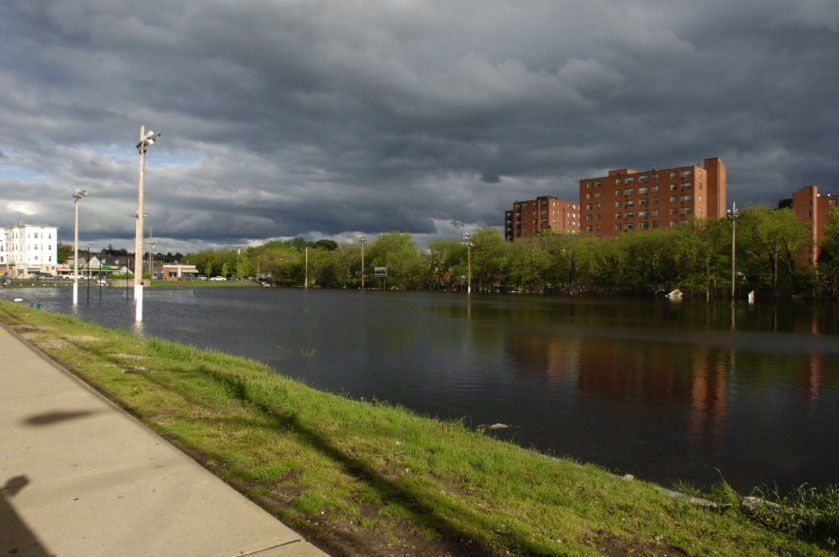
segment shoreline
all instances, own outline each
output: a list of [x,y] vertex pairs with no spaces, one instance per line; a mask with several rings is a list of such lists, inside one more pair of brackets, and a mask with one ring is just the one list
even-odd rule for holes
[[[26,339],[195,457],[199,462],[283,520],[334,553],[388,554],[398,550],[411,554],[482,553],[560,554],[595,553],[607,548],[676,554],[688,553],[770,551],[818,554],[821,548],[757,526],[742,517],[704,510],[661,494],[653,483],[615,478],[603,469],[537,453],[472,431],[461,423],[422,417],[395,405],[363,403],[315,390],[270,371],[257,362],[156,339],[142,340],[122,332],[0,301],[0,320],[26,334]],[[309,533],[322,528],[326,534]]]

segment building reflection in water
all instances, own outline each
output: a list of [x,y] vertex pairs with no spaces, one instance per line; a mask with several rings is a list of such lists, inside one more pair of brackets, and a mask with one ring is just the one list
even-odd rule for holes
[[[712,455],[721,453],[735,396],[743,398],[744,408],[757,403],[767,412],[771,403],[766,387],[771,385],[775,396],[810,403],[812,413],[823,384],[823,357],[818,354],[788,355],[782,363],[775,354],[746,351],[730,346],[685,342],[664,342],[655,339],[655,334],[636,339],[583,336],[575,334],[545,334],[546,330],[536,330],[514,332],[506,337],[506,351],[519,371],[531,374],[544,374],[547,384],[581,395],[593,396],[603,406],[660,409],[659,416],[678,428],[682,422],[688,444]],[[738,359],[745,370],[738,374]]]

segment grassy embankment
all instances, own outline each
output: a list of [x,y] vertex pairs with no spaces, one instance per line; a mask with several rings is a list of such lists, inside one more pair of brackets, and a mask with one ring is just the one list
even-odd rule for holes
[[260,285],[253,281],[239,280],[217,281],[183,280],[185,281],[175,280],[153,280],[151,284],[154,287],[171,287],[175,288],[188,287],[256,287]]
[[663,495],[648,483],[618,479],[597,467],[542,455],[470,430],[465,424],[420,417],[400,407],[362,402],[320,392],[276,374],[258,362],[155,339],[145,339],[0,300],[0,319],[63,364],[309,539],[334,554],[494,555],[499,554],[575,555],[634,552],[665,555],[821,554],[817,547],[761,527],[735,513],[702,510]]

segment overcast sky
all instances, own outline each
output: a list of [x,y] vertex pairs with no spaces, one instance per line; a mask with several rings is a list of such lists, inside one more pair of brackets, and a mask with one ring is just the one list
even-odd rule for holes
[[459,237],[464,229],[502,225],[504,212],[514,200],[549,194],[576,200],[578,179],[626,166],[641,169],[696,163],[706,157],[721,156],[729,168],[729,203],[774,203],[807,183],[817,183],[824,192],[839,193],[839,8],[838,0],[634,1],[346,1],[38,0],[4,0],[0,25],[0,225],[18,221],[59,226],[62,241],[72,240],[72,191],[80,186],[90,192],[82,207],[82,238],[93,245],[132,245],[138,174],[137,141],[141,122],[164,135],[147,157],[146,191],[148,220],[164,251],[246,243],[274,237],[345,238],[400,229],[420,238]]

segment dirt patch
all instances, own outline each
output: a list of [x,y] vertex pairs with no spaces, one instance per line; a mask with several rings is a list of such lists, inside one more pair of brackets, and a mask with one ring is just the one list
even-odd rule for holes
[[40,344],[43,348],[52,349],[61,349],[65,347],[70,345],[70,343],[60,338],[49,338],[43,340]]
[[113,354],[108,354],[109,357],[122,359],[133,360],[141,360],[147,358],[142,355],[122,353],[115,353]]
[[600,554],[612,557],[637,556],[640,555],[651,556],[674,557],[681,557],[689,555],[678,548],[668,545],[665,540],[646,541],[631,539],[631,540],[620,538],[602,532],[585,540],[590,545],[596,549]]
[[78,343],[88,343],[93,342],[97,340],[97,338],[92,336],[72,336],[68,337],[69,342]]

